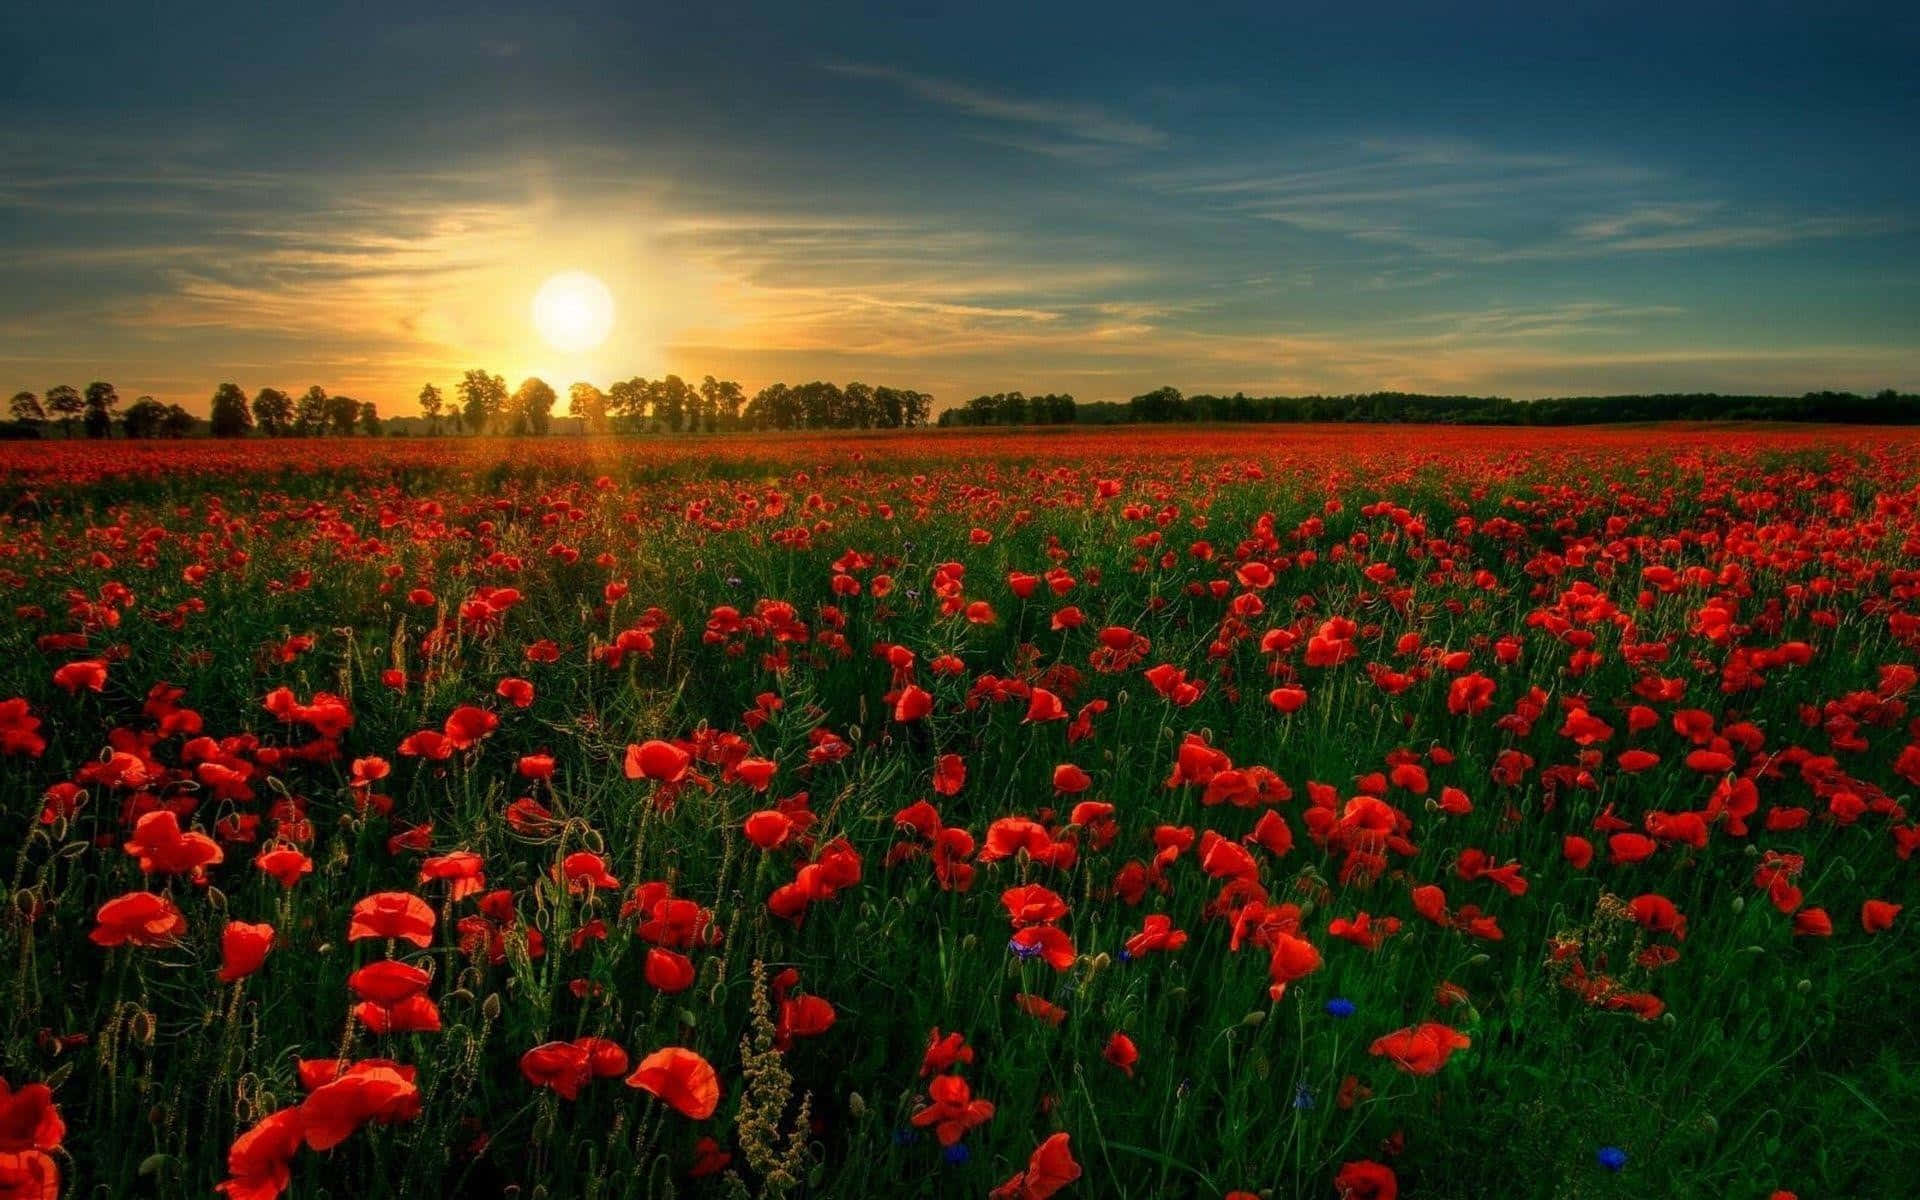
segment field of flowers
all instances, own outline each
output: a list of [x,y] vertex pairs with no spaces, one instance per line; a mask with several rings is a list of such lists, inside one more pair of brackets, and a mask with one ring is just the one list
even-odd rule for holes
[[1681,428],[1532,431],[1301,427],[1288,430],[536,441],[426,440],[0,446],[0,1197],[1001,1197],[1861,1197],[1909,1195],[1920,1172],[1920,939],[1915,939],[1920,723],[1920,438],[1910,432]]

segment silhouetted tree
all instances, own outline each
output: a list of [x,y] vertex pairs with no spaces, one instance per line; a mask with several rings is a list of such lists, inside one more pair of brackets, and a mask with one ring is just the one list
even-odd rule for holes
[[361,401],[358,406],[357,418],[360,430],[365,436],[379,436],[384,432],[374,401]]
[[63,435],[70,438],[74,421],[80,416],[85,406],[84,398],[79,391],[70,385],[61,384],[48,389],[45,395],[45,406],[62,427]]
[[607,417],[608,399],[597,386],[587,382],[574,382],[569,389],[569,412],[581,420],[589,434],[604,434],[607,430]]
[[488,432],[496,425],[508,398],[504,377],[496,374],[491,376],[482,369],[467,370],[457,389],[461,398],[463,413],[467,427],[476,434]]
[[116,390],[112,384],[104,381],[96,381],[89,384],[85,393],[85,428],[88,437],[97,439],[110,437],[113,418],[120,401]]
[[714,376],[706,375],[699,388],[705,409],[709,416],[708,431],[712,431],[723,423],[727,428],[735,428],[739,423],[741,407],[744,401],[743,391],[737,382],[716,380]]
[[270,436],[281,436],[287,432],[292,424],[295,408],[292,398],[278,389],[264,386],[257,394],[252,403],[252,410],[256,425],[264,433]]
[[637,426],[646,419],[651,386],[643,377],[636,376],[631,379],[613,382],[608,392],[608,412],[630,428]]
[[679,433],[683,430],[697,397],[695,390],[677,375],[670,374],[653,384],[651,400],[654,418],[663,424],[669,432]]
[[125,436],[130,439],[146,439],[158,436],[162,429],[167,413],[166,407],[150,396],[143,395],[127,408],[121,419]]
[[1133,419],[1145,422],[1167,422],[1181,419],[1187,411],[1182,395],[1178,389],[1168,386],[1132,398],[1129,403]]
[[13,420],[28,425],[37,426],[47,421],[47,414],[39,398],[32,391],[22,391],[15,393],[10,402],[10,412]]
[[423,415],[429,421],[431,431],[436,434],[440,432],[440,421],[444,405],[442,393],[432,382],[424,384],[418,395],[418,402]]
[[165,408],[161,423],[161,432],[164,436],[177,439],[185,436],[193,430],[196,420],[192,414],[176,403],[170,403]]
[[351,436],[359,413],[359,401],[344,395],[335,395],[327,398],[325,402],[326,423],[337,436]]
[[529,377],[517,388],[510,402],[512,432],[517,434],[529,432],[543,437],[549,430],[552,410],[558,398],[551,386],[537,377]]
[[328,413],[327,407],[328,397],[324,389],[317,384],[310,387],[295,404],[291,431],[298,436],[319,436],[325,432]]
[[242,390],[234,383],[222,383],[217,388],[210,405],[210,423],[212,435],[219,438],[230,438],[244,436],[251,423],[247,398]]

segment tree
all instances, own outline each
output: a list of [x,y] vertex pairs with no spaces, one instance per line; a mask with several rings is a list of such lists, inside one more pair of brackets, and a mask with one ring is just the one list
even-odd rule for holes
[[613,416],[623,419],[630,427],[637,425],[646,418],[652,385],[642,377],[637,376],[630,379],[613,383],[608,391],[609,411]]
[[837,385],[826,381],[812,381],[793,389],[792,394],[804,427],[810,429],[822,429],[838,427],[843,416],[844,394]]
[[45,393],[45,406],[59,422],[66,437],[71,437],[73,423],[84,410],[84,400],[80,392],[70,385],[61,384],[51,388]]
[[706,409],[710,415],[709,432],[723,422],[727,428],[737,428],[740,418],[740,411],[745,399],[741,386],[737,382],[716,380],[714,376],[709,375],[704,378],[699,389]]
[[931,394],[914,391],[903,392],[905,399],[905,427],[921,427],[927,425],[934,398]]
[[1190,412],[1180,391],[1170,385],[1132,398],[1128,403],[1133,420],[1148,422],[1168,422],[1182,419]]
[[161,423],[161,431],[165,437],[180,438],[191,432],[196,422],[192,414],[176,403],[171,403],[166,406]]
[[238,386],[230,382],[220,384],[212,399],[210,409],[210,423],[213,436],[220,438],[244,437],[251,422],[246,395]]
[[311,386],[295,405],[292,431],[297,436],[319,436],[324,434],[328,415],[328,395],[322,387],[316,384]]
[[550,427],[551,412],[558,398],[549,384],[535,376],[523,381],[512,397],[510,404],[513,433],[530,432],[544,437]]
[[707,382],[713,378],[709,373],[698,388],[693,388],[693,396],[687,397],[687,432],[694,435],[703,430],[714,433],[714,400],[707,390]]
[[361,401],[358,406],[358,422],[362,433],[368,436],[380,436],[383,430],[374,401]]
[[879,410],[873,389],[862,382],[852,381],[847,384],[843,391],[844,411],[843,425],[862,429],[871,428],[876,424]]
[[760,390],[746,406],[745,419],[750,428],[787,430],[794,428],[798,421],[798,410],[793,390],[783,383],[773,383]]
[[286,393],[272,387],[263,387],[252,401],[252,410],[256,425],[265,434],[276,437],[286,433],[292,422],[294,411],[294,402]]
[[10,402],[10,414],[15,421],[31,425],[36,425],[46,422],[47,414],[38,397],[30,391],[20,391],[13,396]]
[[677,375],[669,374],[652,386],[652,400],[654,418],[664,424],[669,432],[677,433],[682,431],[697,395],[694,389]]
[[466,425],[476,434],[488,432],[497,422],[507,401],[507,393],[503,375],[490,375],[480,368],[466,371],[457,389],[460,396]]
[[327,398],[325,402],[326,422],[337,436],[352,436],[355,422],[359,415],[359,401],[344,395],[336,395]]
[[574,382],[569,389],[569,410],[572,415],[582,420],[587,432],[591,434],[603,434],[607,432],[607,416],[608,400],[598,387],[588,382]]
[[[130,439],[146,439],[156,437],[160,433],[167,414],[166,407],[150,396],[143,395],[130,406],[121,418],[125,436]],[[91,427],[92,415],[90,410],[89,423]]]
[[110,437],[114,411],[119,406],[119,398],[116,390],[112,384],[104,381],[94,381],[88,385],[85,394],[85,426],[88,437],[97,439]]
[[432,382],[424,384],[418,396],[418,401],[423,415],[429,420],[431,431],[437,434],[440,428],[440,420],[444,404],[442,393]]

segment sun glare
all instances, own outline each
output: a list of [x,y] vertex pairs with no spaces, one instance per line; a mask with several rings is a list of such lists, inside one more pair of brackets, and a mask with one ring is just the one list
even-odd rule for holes
[[592,350],[603,342],[611,331],[614,319],[614,302],[611,293],[599,279],[583,271],[568,271],[553,276],[544,282],[534,297],[532,311],[534,325],[542,337],[555,349],[571,354]]

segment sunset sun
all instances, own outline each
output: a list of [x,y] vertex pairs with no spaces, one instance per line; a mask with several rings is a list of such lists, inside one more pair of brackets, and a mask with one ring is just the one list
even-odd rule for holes
[[555,350],[572,353],[584,352],[599,347],[611,330],[615,315],[613,297],[605,285],[593,275],[580,271],[568,271],[552,276],[544,282],[534,297],[532,308],[533,323],[540,334]]

